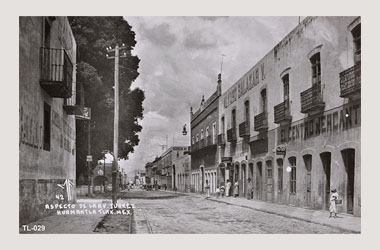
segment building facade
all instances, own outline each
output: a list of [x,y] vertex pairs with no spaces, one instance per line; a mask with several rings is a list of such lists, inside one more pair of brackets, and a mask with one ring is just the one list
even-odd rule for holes
[[218,139],[217,135],[219,115],[219,99],[221,95],[221,76],[219,73],[216,91],[205,101],[203,96],[200,107],[196,112],[190,111],[191,131],[191,192],[197,192],[204,193],[206,181],[207,180],[210,186],[211,193],[215,192],[217,184],[218,154],[218,150],[217,143]]
[[76,91],[78,87],[76,83],[76,43],[68,21],[66,17],[19,17],[19,24],[19,170],[19,221],[21,225],[37,220],[46,215],[45,204],[55,204],[63,202],[75,202],[76,198],[75,191],[76,176],[75,165],[76,154],[75,145],[75,115],[83,113],[83,108],[77,102]]
[[188,151],[186,151],[183,155],[173,161],[173,168],[175,171],[175,186],[176,190],[183,192],[190,192],[190,186],[191,166],[191,156],[190,156]]
[[219,137],[225,137],[227,141],[219,143],[218,181],[222,182],[228,179],[239,183],[239,196],[247,195],[247,179],[253,179],[253,199],[316,209],[328,209],[331,188],[336,188],[344,203],[338,207],[338,212],[350,213],[356,216],[361,216],[361,184],[360,180],[361,124],[361,68],[360,64],[361,46],[360,38],[361,30],[360,17],[307,17],[263,58],[221,96],[219,103]]

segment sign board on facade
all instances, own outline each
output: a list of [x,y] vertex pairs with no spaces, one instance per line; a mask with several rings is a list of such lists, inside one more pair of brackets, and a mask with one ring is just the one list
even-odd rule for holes
[[87,107],[83,107],[83,115],[76,115],[77,120],[78,119],[87,120],[91,120],[91,108]]
[[276,155],[286,155],[286,148],[283,146],[278,146],[276,149]]
[[92,160],[92,156],[91,155],[87,155],[87,159],[85,159],[89,162],[93,161]]
[[232,162],[232,157],[221,157],[221,162]]
[[99,174],[97,175],[103,175],[103,172],[100,168],[97,173]]

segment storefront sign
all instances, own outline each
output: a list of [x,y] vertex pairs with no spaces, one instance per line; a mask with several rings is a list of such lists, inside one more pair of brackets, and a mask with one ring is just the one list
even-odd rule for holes
[[91,155],[87,155],[87,159],[85,159],[89,162],[93,161],[92,160],[92,156]]
[[221,162],[232,162],[232,157],[221,157]]
[[276,155],[286,155],[286,149],[287,148],[283,147],[278,146],[276,149]]
[[361,111],[360,102],[343,106],[338,108],[321,114],[317,116],[312,117],[290,125],[281,129],[280,138],[280,143],[284,143],[289,142],[306,140],[313,137],[326,134],[335,134],[355,127],[359,127],[361,123]]

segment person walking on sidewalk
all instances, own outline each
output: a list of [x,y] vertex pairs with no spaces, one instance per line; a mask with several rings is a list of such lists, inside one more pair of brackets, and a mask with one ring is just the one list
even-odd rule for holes
[[219,198],[220,194],[220,189],[218,185],[216,188],[215,194],[216,192],[216,198]]
[[238,190],[239,184],[237,180],[234,185],[234,193],[233,193],[235,198],[240,194],[238,193],[239,191],[238,192],[239,188]]
[[329,207],[330,214],[329,218],[332,217],[333,212],[334,213],[334,217],[337,217],[336,202],[337,201],[339,197],[337,192],[335,188],[332,188],[331,191],[332,193],[330,199],[330,209]]
[[227,179],[226,190],[226,196],[227,198],[230,194],[231,184],[229,180],[230,179]]
[[225,187],[222,185],[220,188],[220,192],[222,199],[225,195]]
[[248,200],[252,199],[253,195],[253,185],[251,181],[251,178],[248,178],[247,193],[247,198]]
[[205,187],[206,191],[206,198],[210,198],[210,186],[208,180],[206,179]]

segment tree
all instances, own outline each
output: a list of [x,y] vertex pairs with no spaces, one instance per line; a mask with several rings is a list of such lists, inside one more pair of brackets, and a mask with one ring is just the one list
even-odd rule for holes
[[[120,93],[119,142],[119,149],[118,156],[123,159],[127,159],[129,154],[134,152],[134,147],[140,142],[137,133],[141,131],[142,127],[138,124],[138,119],[143,119],[143,110],[142,103],[144,99],[144,92],[138,88],[131,90],[131,84],[139,75],[138,70],[140,59],[136,56],[131,56],[131,52],[136,44],[135,35],[127,21],[120,17],[69,17],[69,21],[75,38],[77,43],[78,59],[77,68],[77,82],[83,84],[84,92],[84,105],[91,108],[91,119],[95,126],[91,131],[91,153],[95,162],[103,157],[102,150],[113,150],[113,133],[114,99],[113,87],[114,81],[114,65],[112,61],[106,59],[106,47],[124,44],[128,53],[126,58],[120,59],[119,76]],[[87,134],[86,121],[77,120],[77,126],[76,130],[77,134],[76,144],[77,150],[77,177],[84,173],[86,176]]]

